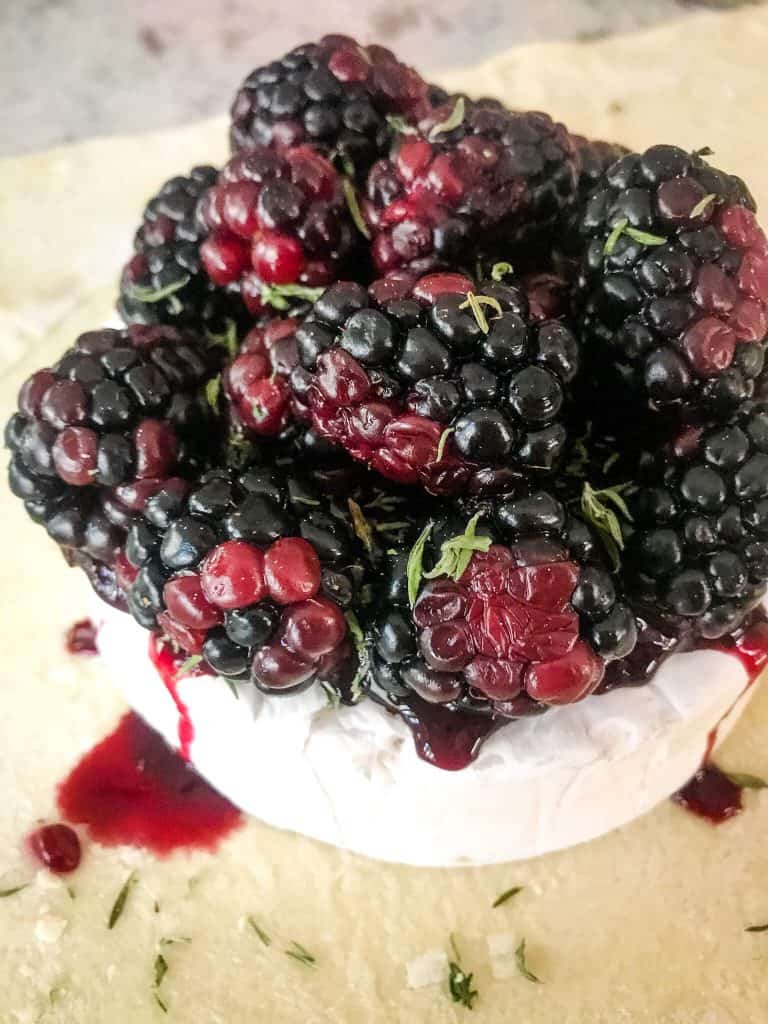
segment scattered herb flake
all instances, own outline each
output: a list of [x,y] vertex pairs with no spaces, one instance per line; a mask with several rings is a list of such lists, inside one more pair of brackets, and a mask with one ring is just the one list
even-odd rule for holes
[[619,490],[628,485],[622,485],[596,490],[585,480],[581,498],[581,509],[584,517],[596,528],[617,570],[620,566],[620,552],[624,547],[622,528],[617,513],[605,502],[611,502],[628,521],[633,519]]
[[714,151],[710,146],[705,146],[692,151],[692,155],[699,158],[714,155]]
[[448,576],[456,581],[460,580],[467,568],[472,557],[475,552],[487,552],[492,542],[489,536],[476,536],[476,526],[483,513],[476,513],[468,522],[463,534],[455,536],[444,542],[441,546],[441,555],[439,560],[432,570],[420,573],[426,579],[433,579],[440,576]]
[[208,404],[214,413],[218,412],[221,387],[221,375],[217,375],[209,380],[205,387],[205,393]]
[[528,968],[526,960],[526,940],[524,937],[515,951],[515,958],[518,969],[522,976],[531,982],[541,984],[541,979],[538,977]]
[[168,964],[162,953],[158,953],[155,959],[154,966],[154,983],[156,988],[159,988],[168,970]]
[[747,773],[740,773],[724,772],[727,778],[735,785],[743,789],[763,789],[768,788],[768,782],[757,776]]
[[352,218],[355,225],[358,230],[365,238],[370,240],[371,236],[370,232],[363,218],[360,208],[357,193],[353,184],[349,178],[345,177],[342,180],[342,186],[345,198]]
[[362,698],[362,682],[368,672],[368,652],[364,634],[356,615],[353,611],[346,611],[345,618],[349,631],[353,639],[358,657],[358,668],[350,685],[352,698],[355,703]]
[[610,470],[619,460],[621,456],[618,452],[613,452],[605,461],[602,468],[603,473],[607,474]]
[[202,662],[203,659],[201,655],[192,655],[184,661],[175,674],[175,679],[180,679],[187,675]]
[[166,1014],[168,1013],[168,1009],[167,1005],[156,991],[154,997],[156,1003],[162,1011],[162,1012]]
[[253,915],[248,915],[247,920],[248,924],[265,946],[270,946],[272,941],[269,935],[258,924]]
[[136,880],[136,872],[132,871],[128,876],[116,898],[109,915],[107,925],[108,929],[112,930],[118,922],[123,913],[131,890]]
[[628,237],[642,245],[651,246],[657,246],[667,243],[667,238],[647,232],[631,227],[625,227],[624,232]]
[[69,898],[73,901],[76,899],[76,892],[73,886],[68,886],[66,887]]
[[461,965],[461,958],[456,941],[455,936],[451,933],[449,940],[454,959],[449,961],[448,987],[452,1001],[462,1005],[471,1010],[479,994],[477,990],[472,988],[473,973],[465,973]]
[[407,563],[407,576],[409,604],[413,607],[417,598],[423,570],[423,559],[425,546],[432,530],[433,525],[430,521],[424,528],[410,551]]
[[154,900],[154,913],[158,914],[159,912],[160,914],[160,904],[158,900]]
[[325,289],[321,287],[310,287],[295,283],[279,285],[263,285],[260,294],[261,301],[266,305],[270,305],[274,308],[283,311],[290,308],[289,298],[294,298],[314,302],[318,299]]
[[417,134],[417,129],[413,126],[408,124],[404,118],[400,115],[387,115],[386,118],[387,123],[392,129],[394,131],[400,134],[409,135]]
[[230,359],[234,359],[238,351],[238,347],[237,324],[232,320],[227,318],[225,330],[222,334],[217,334],[207,331],[207,339],[210,346],[219,346],[225,349]]
[[717,198],[717,194],[711,193],[704,196],[692,209],[688,215],[689,219],[693,219],[702,215]]
[[234,680],[230,678],[221,676],[221,677],[237,700],[241,699],[240,698],[240,694]]
[[607,238],[603,248],[603,252],[605,256],[611,256],[619,239],[628,225],[628,220],[622,217],[616,224],[611,231]]
[[761,933],[768,932],[768,923],[764,924],[745,927],[744,931],[748,933]]
[[491,269],[491,279],[497,282],[502,281],[504,277],[512,273],[514,268],[511,263],[505,261],[501,261],[494,264]]
[[22,891],[28,887],[30,883],[24,883],[17,886],[2,890],[0,890],[0,899],[8,898]]
[[291,940],[289,948],[284,950],[285,955],[290,957],[301,963],[305,966],[310,967],[316,966],[316,958],[302,945],[294,940]]
[[487,335],[491,329],[484,311],[483,306],[487,306],[493,309],[499,318],[503,313],[502,307],[496,298],[490,296],[478,295],[470,291],[467,294],[466,300],[460,304],[459,309],[469,308],[482,332]]
[[161,288],[155,289],[149,286],[138,285],[136,284],[129,285],[128,290],[129,297],[141,302],[148,303],[156,303],[172,296],[178,291],[185,287],[189,283],[190,275],[183,275],[181,278]]
[[430,131],[428,137],[428,141],[433,142],[438,135],[450,132],[457,128],[463,122],[465,115],[465,99],[459,96],[449,116],[443,121],[433,126]]
[[239,431],[234,431],[229,434],[227,444],[226,457],[227,465],[231,468],[237,469],[242,468],[250,461],[255,451],[254,446],[250,439],[243,433]]
[[252,415],[257,423],[262,423],[268,418],[268,411],[260,401],[254,400],[252,404]]
[[492,908],[496,908],[504,904],[523,890],[524,886],[516,886],[507,890],[497,897],[495,901],[492,904]]
[[442,460],[447,442],[450,435],[455,432],[455,428],[449,427],[443,431],[439,439],[435,461],[439,463]]
[[192,940],[188,937],[182,936],[168,936],[160,939],[160,947],[182,944],[189,944]]
[[331,684],[324,680],[320,680],[320,685],[326,695],[327,699],[328,707],[334,710],[338,710],[341,705],[341,694]]
[[367,551],[371,553],[373,546],[373,530],[370,524],[366,518],[359,504],[349,497],[348,502],[348,506],[352,520],[353,528],[356,535],[364,545]]

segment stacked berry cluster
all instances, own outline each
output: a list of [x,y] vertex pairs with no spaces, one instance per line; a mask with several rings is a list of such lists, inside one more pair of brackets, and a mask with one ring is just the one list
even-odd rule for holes
[[214,673],[279,694],[322,683],[335,700],[354,701],[365,693],[413,719],[435,704],[456,723],[518,718],[649,677],[662,652],[734,636],[755,613],[768,584],[768,245],[744,182],[709,165],[707,153],[658,144],[642,153],[575,135],[544,113],[507,110],[498,100],[451,96],[427,83],[386,49],[333,34],[250,73],[233,101],[230,161],[171,178],[147,204],[121,283],[118,307],[127,328],[85,333],[55,365],[31,375],[7,428],[11,487],[72,562],[84,568],[101,594],[129,611],[140,624]]

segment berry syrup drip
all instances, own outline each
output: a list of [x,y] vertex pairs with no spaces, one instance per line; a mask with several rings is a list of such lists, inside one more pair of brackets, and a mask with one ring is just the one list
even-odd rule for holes
[[466,767],[476,759],[485,740],[505,722],[487,714],[452,711],[438,704],[432,704],[415,695],[397,701],[397,711],[411,730],[417,754],[421,759],[443,770],[457,771]]
[[54,874],[67,874],[76,870],[80,863],[82,854],[80,840],[74,829],[64,823],[57,823],[40,826],[27,837],[27,845],[30,852],[42,865]]
[[179,753],[185,760],[190,761],[191,744],[194,738],[194,728],[188,708],[179,695],[179,686],[181,679],[206,674],[195,667],[187,671],[182,670],[187,657],[175,653],[167,644],[161,644],[155,635],[151,635],[149,643],[149,657],[173,700],[179,714],[178,731]]
[[94,655],[98,653],[97,642],[97,626],[88,618],[75,622],[66,633],[65,642],[66,651],[71,654],[83,654]]
[[[743,810],[742,788],[731,779],[710,760],[717,739],[718,729],[718,725],[709,732],[701,767],[687,784],[672,797],[673,801],[682,807],[715,825],[723,823]],[[764,612],[755,613],[740,637],[711,645],[711,648],[738,658],[747,670],[749,677],[745,690],[754,683],[768,663],[768,625]]]
[[105,846],[130,845],[144,848],[162,856],[184,847],[211,850],[242,821],[241,813],[212,788],[147,725],[135,714],[129,713],[122,718],[114,731],[84,756],[58,788],[58,802],[61,813],[68,821],[85,827],[90,837]]

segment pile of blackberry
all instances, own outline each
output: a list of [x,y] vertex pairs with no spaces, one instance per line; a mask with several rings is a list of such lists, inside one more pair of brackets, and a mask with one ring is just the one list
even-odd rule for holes
[[432,712],[470,732],[625,685],[645,684],[672,650],[725,642],[750,628],[768,589],[768,244],[746,184],[709,164],[706,152],[658,144],[642,153],[575,135],[544,113],[508,109],[494,98],[472,99],[431,86],[386,49],[330,34],[250,73],[232,103],[231,158],[221,167],[200,166],[165,183],[144,209],[117,306],[128,328],[84,333],[54,366],[31,375],[6,430],[11,489],[99,593],[200,669],[277,695],[322,683],[334,704],[370,696],[413,723]]

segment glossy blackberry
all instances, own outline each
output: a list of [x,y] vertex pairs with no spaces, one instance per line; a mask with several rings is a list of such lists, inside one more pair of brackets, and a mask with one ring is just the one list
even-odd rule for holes
[[213,285],[202,267],[199,248],[206,234],[195,215],[200,197],[217,182],[217,170],[209,165],[192,168],[189,176],[173,176],[148,202],[134,241],[135,254],[125,267],[121,275],[118,311],[126,323],[205,327],[213,331],[222,331],[228,319],[240,323],[246,312],[238,295]]
[[374,692],[397,705],[418,699],[462,710],[515,718],[542,711],[548,706],[578,701],[599,687],[608,663],[629,656],[638,637],[635,617],[619,594],[619,582],[602,563],[601,547],[584,523],[574,517],[552,493],[521,488],[515,495],[458,507],[443,518],[417,525],[411,548],[392,560],[390,574],[380,593],[368,628]]
[[516,283],[486,281],[477,286],[469,279],[456,274],[434,274],[418,280],[405,298],[388,299],[391,281],[371,287],[371,295],[355,283],[341,282],[326,290],[294,334],[299,364],[291,378],[296,400],[307,408],[315,430],[395,482],[423,484],[431,493],[454,493],[504,484],[517,472],[551,470],[558,464],[566,443],[564,420],[570,385],[578,370],[579,351],[575,337],[563,321],[531,322],[524,293]]
[[644,600],[654,602],[660,609],[692,621],[694,629],[703,637],[713,639],[733,632],[762,598],[768,584],[768,412],[758,406],[746,409],[725,424],[690,429],[671,457],[648,461],[639,490],[631,502],[636,527],[628,549],[628,565],[635,591]]
[[9,476],[12,491],[23,500],[32,519],[45,525],[50,535],[64,548],[82,550],[97,561],[112,565],[132,512],[122,499],[135,503],[166,479],[195,473],[215,448],[217,433],[210,408],[202,392],[206,381],[215,373],[215,355],[197,335],[172,328],[134,325],[123,330],[104,329],[83,334],[52,368],[36,371],[20,388],[17,411],[6,427],[6,441],[12,452]]
[[216,184],[206,191],[197,208],[198,222],[206,236],[200,247],[201,262],[208,277],[217,287],[238,290],[247,309],[254,315],[274,308],[285,309],[315,286],[325,285],[337,277],[344,266],[360,250],[363,237],[354,225],[341,178],[327,158],[311,145],[293,146],[279,153],[260,145],[233,156],[220,173]]
[[580,135],[572,135],[571,138],[576,150],[578,165],[578,184],[577,189],[578,197],[581,201],[588,199],[610,167],[618,160],[631,152],[625,147],[616,143],[611,143],[599,140],[592,140]]
[[549,231],[565,208],[574,200],[577,180],[577,162],[574,148],[566,129],[541,112],[518,113],[461,97],[436,110],[420,124],[419,133],[402,135],[393,158],[378,160],[369,174],[363,212],[373,236],[372,253],[377,269],[383,274],[406,268],[422,274],[438,268],[471,265],[476,248],[500,243],[507,254],[522,240],[528,245]]
[[754,217],[754,203],[743,181],[710,167],[701,156],[660,144],[641,154],[627,154],[609,168],[586,204],[580,227],[584,246],[580,285],[582,311],[580,322],[592,374],[610,391],[633,393],[653,409],[681,406],[702,408],[709,415],[727,416],[754,392],[754,381],[762,368],[768,317],[768,244]]
[[[128,608],[141,626],[161,633],[190,655],[200,655],[215,673],[235,678],[250,678],[264,692],[290,692],[319,679],[327,681],[346,674],[357,657],[355,645],[350,639],[345,614],[353,614],[373,576],[373,569],[387,535],[375,533],[376,512],[366,519],[364,508],[374,492],[345,486],[343,495],[334,496],[334,479],[321,473],[302,477],[270,460],[242,471],[215,469],[204,474],[178,502],[155,495],[129,529],[124,553],[135,574],[127,589]],[[386,504],[386,519],[402,518]],[[351,493],[363,504],[348,502]]]
[[350,164],[361,181],[373,162],[388,150],[393,133],[386,115],[400,115],[411,121],[425,115],[430,107],[426,84],[416,72],[399,62],[391,52],[380,46],[363,47],[349,37],[329,34],[317,42],[297,47],[280,60],[252,71],[242,84],[232,106],[231,145],[234,152],[264,145],[279,150],[310,142],[328,156],[339,156],[341,163]]

